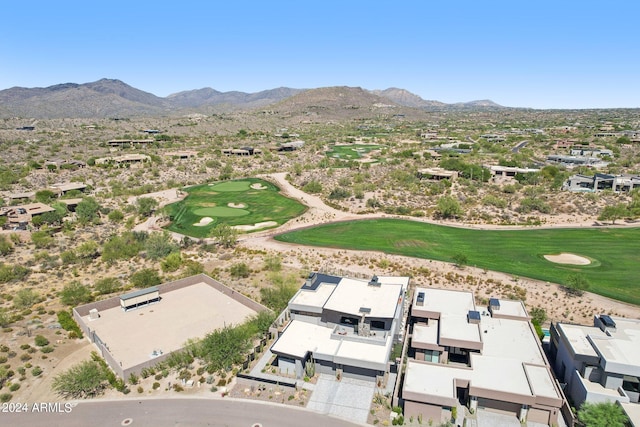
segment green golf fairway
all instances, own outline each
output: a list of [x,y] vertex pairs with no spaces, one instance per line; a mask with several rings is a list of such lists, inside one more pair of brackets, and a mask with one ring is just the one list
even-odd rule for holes
[[[584,275],[591,285],[589,291],[640,306],[640,285],[637,281],[640,270],[640,228],[529,229],[519,230],[480,230],[441,226],[413,221],[389,219],[376,219],[327,224],[291,232],[276,236],[276,240],[307,245],[359,250],[374,250],[392,254],[453,262],[456,255],[465,254],[468,265],[561,284],[565,283],[569,275],[578,272]],[[588,258],[593,262],[585,266],[552,263],[543,256],[564,253],[571,253]]]

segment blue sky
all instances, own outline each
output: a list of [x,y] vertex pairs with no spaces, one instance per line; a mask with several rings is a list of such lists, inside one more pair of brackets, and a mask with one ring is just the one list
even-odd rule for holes
[[426,99],[453,103],[487,98],[505,106],[543,108],[583,108],[640,107],[640,36],[636,25],[640,10],[638,0],[605,1],[433,1],[259,1],[176,1],[172,3],[139,1],[22,1],[3,3],[0,30],[0,90],[15,86],[42,87],[65,82],[84,83],[104,78],[119,79],[135,87],[162,97],[183,90],[211,87],[217,90],[254,92],[282,86],[304,88],[344,85],[369,89],[404,88]]

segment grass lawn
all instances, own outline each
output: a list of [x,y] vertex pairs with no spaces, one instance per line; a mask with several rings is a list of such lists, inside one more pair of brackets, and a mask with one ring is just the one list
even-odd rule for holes
[[[282,196],[278,187],[268,182],[259,179],[248,178],[240,180],[229,181],[213,184],[206,184],[185,188],[188,195],[183,201],[167,205],[164,209],[173,221],[166,229],[194,237],[207,237],[211,229],[221,222],[232,226],[239,225],[252,225],[260,222],[273,221],[280,225],[291,219],[304,213],[307,207],[294,200]],[[206,225],[196,226],[204,218],[211,218],[212,222]]]
[[368,144],[354,144],[352,145],[335,145],[331,147],[331,150],[326,152],[327,156],[333,158],[344,160],[351,160],[360,159],[363,155],[368,153],[371,151],[383,148],[384,147],[380,145]]
[[[283,234],[275,238],[280,241],[310,245],[359,250],[375,250],[387,253],[452,262],[455,255],[466,254],[468,265],[561,284],[573,273],[582,273],[590,283],[590,291],[619,300],[640,305],[640,284],[636,281],[640,271],[640,228],[621,229],[615,228],[498,230],[475,230],[449,227],[404,220],[380,219],[327,224]],[[556,264],[546,260],[543,255],[557,254],[567,252],[589,258],[593,262],[589,265],[581,266]]]

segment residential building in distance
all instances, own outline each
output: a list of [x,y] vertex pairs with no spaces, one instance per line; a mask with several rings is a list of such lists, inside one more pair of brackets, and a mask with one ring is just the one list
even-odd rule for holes
[[301,140],[295,140],[297,141],[293,141],[280,144],[277,148],[277,151],[294,151],[302,148],[305,144],[305,142]]
[[564,323],[552,324],[550,331],[551,343],[550,357],[558,379],[564,386],[564,390],[574,406],[578,407],[584,402],[598,403],[608,401],[617,401],[624,404],[631,403],[637,406],[640,401],[640,320],[636,320],[603,315],[594,316],[594,326],[587,326]]
[[247,147],[242,147],[238,149],[222,149],[222,154],[224,154],[228,156],[232,155],[241,156],[248,156],[253,155],[262,154],[261,150],[253,147],[245,146]]
[[110,164],[118,166],[125,166],[130,165],[136,163],[141,163],[148,162],[152,159],[150,156],[143,154],[125,154],[127,155],[113,157],[95,158],[95,165],[108,165]]
[[119,148],[130,147],[148,145],[157,142],[155,139],[118,139],[116,140],[112,140],[108,141],[108,145],[112,147],[121,147]]
[[558,155],[547,155],[547,163],[553,163],[562,165],[569,169],[579,166],[587,166],[593,168],[602,168],[607,166],[608,162],[604,161],[598,157],[584,156]]
[[404,333],[403,319],[405,299],[410,277],[374,277],[370,281],[312,273],[298,292],[289,301],[285,316],[289,322],[278,333],[278,337],[271,350],[277,357],[276,363],[280,372],[295,375],[296,379],[305,377],[305,363],[315,363],[315,372],[375,381],[379,384],[386,384],[392,346],[401,341]]
[[605,190],[610,190],[616,192],[628,192],[636,188],[640,187],[640,176],[636,175],[616,175],[597,173],[592,176],[579,174],[573,175],[567,179],[562,188],[569,191],[576,192],[595,192]]
[[39,202],[14,206],[4,207],[0,207],[0,216],[6,216],[7,218],[4,228],[16,231],[21,230],[26,230],[28,226],[32,221],[35,216],[54,211],[54,209],[47,205]]
[[422,180],[423,179],[438,181],[445,179],[453,181],[458,178],[458,171],[448,170],[441,168],[424,168],[418,170],[416,174],[417,178]]
[[404,406],[404,416],[422,419],[424,423],[437,425],[442,421],[448,421],[456,411],[459,417],[454,424],[461,425],[465,413],[474,413],[479,410],[499,412],[513,416],[515,422],[531,421],[550,425],[558,423],[565,400],[559,385],[553,376],[539,339],[522,301],[491,299],[489,307],[477,309],[472,292],[417,287],[415,291],[410,313],[408,358],[398,401]]

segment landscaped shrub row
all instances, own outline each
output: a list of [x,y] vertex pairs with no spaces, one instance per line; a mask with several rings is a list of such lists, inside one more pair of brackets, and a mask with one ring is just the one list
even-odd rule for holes
[[[69,337],[72,338],[82,338],[83,336],[81,329],[79,327],[69,312],[64,310],[58,312],[57,315],[58,321],[63,329],[70,332]],[[76,336],[72,336],[73,333]]]

